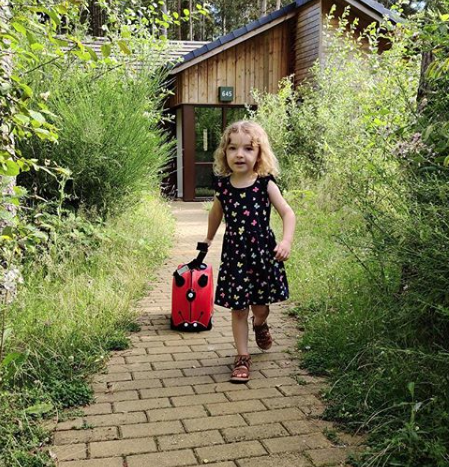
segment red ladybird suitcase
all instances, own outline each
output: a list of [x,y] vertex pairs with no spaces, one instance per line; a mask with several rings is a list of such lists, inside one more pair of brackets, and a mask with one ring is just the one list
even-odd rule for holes
[[172,296],[171,328],[182,331],[197,331],[210,330],[212,326],[213,302],[213,277],[212,266],[202,263],[208,251],[208,243],[198,243],[197,248],[199,252],[198,256],[188,264],[184,264],[179,266],[173,275]]

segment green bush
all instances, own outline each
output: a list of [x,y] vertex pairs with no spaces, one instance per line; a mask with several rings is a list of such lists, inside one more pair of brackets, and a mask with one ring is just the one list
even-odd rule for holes
[[[23,152],[39,161],[43,166],[56,164],[71,171],[71,176],[65,187],[66,198],[77,208],[82,205],[87,211],[94,209],[104,217],[110,212],[117,213],[145,190],[158,187],[162,168],[167,162],[172,145],[163,131],[161,124],[163,120],[162,107],[166,95],[163,90],[164,72],[144,67],[138,72],[132,72],[127,68],[87,70],[72,66],[63,74],[52,69],[36,74],[36,80],[43,79],[50,91],[48,106],[55,115],[55,122],[60,129],[58,144],[43,142],[36,138],[21,146]],[[32,191],[47,199],[58,199],[60,194],[56,180],[44,171],[25,174],[20,181]]]
[[48,438],[41,426],[42,420],[63,408],[88,403],[92,396],[88,376],[102,368],[109,350],[126,348],[129,342],[125,332],[135,329],[133,303],[142,295],[154,269],[163,259],[171,240],[173,223],[167,207],[153,195],[146,195],[142,201],[102,226],[93,227],[89,233],[86,220],[70,219],[71,232],[75,231],[74,225],[85,226],[84,233],[79,232],[72,238],[62,226],[60,231],[57,222],[51,238],[61,247],[57,249],[50,246],[32,262],[25,264],[23,273],[26,285],[19,293],[7,317],[8,338],[6,342],[6,358],[12,361],[8,372],[2,372],[0,386],[0,465],[48,466],[48,458],[38,451],[38,446]]
[[[254,116],[270,133],[284,170],[282,181],[287,197],[297,213],[297,232],[291,260],[287,264],[292,293],[305,334],[299,345],[304,355],[303,364],[314,373],[330,375],[332,384],[326,395],[329,402],[326,416],[355,429],[370,431],[369,448],[354,464],[365,466],[446,466],[449,462],[449,380],[447,374],[449,359],[449,306],[447,293],[449,272],[448,181],[447,111],[448,107],[447,77],[443,72],[433,81],[423,110],[418,112],[416,99],[419,73],[419,55],[416,48],[416,23],[408,23],[396,29],[387,52],[366,56],[357,50],[357,44],[344,32],[350,27],[343,18],[340,29],[326,38],[327,52],[325,66],[314,68],[312,83],[295,90],[285,82],[279,96],[258,96],[259,109]],[[430,17],[424,40],[434,37],[431,48],[437,50],[443,39],[435,39],[447,26],[447,20],[437,15]],[[377,52],[376,34],[369,32],[371,52]]]

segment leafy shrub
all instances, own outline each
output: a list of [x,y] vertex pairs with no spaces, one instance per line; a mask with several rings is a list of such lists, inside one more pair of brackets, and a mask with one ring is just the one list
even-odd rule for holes
[[[350,26],[343,17],[340,29],[327,37],[326,66],[314,68],[312,85],[305,85],[296,91],[286,83],[279,96],[259,96],[259,109],[255,116],[273,137],[284,169],[283,180],[286,195],[294,207],[298,221],[294,250],[288,265],[291,287],[300,319],[306,328],[301,344],[304,365],[315,373],[328,375],[332,378],[327,416],[353,428],[370,430],[369,449],[354,464],[365,466],[443,466],[449,463],[448,397],[449,327],[447,293],[449,270],[448,246],[449,242],[447,191],[447,140],[444,136],[448,109],[447,77],[441,72],[432,84],[422,110],[417,111],[416,97],[418,86],[419,56],[416,52],[416,26],[410,23],[397,28],[389,49],[381,54],[364,55],[346,32]],[[447,27],[447,20],[435,13],[423,37],[428,40]],[[377,51],[376,35],[369,31],[369,43],[373,52]],[[435,50],[442,40],[431,43]]]
[[[63,75],[53,70],[38,74],[36,78],[51,82],[45,87],[50,89],[48,106],[56,116],[55,122],[60,128],[58,144],[51,144],[35,139],[22,146],[22,151],[36,159],[43,165],[51,163],[70,170],[71,176],[65,187],[65,195],[77,209],[82,205],[88,211],[94,209],[104,217],[111,212],[118,212],[132,200],[137,198],[144,190],[158,187],[161,170],[169,156],[171,146],[160,125],[163,120],[162,105],[165,95],[161,90],[165,75],[160,71],[144,68],[140,72],[132,73],[123,68],[112,70],[95,69],[88,71],[72,67]],[[44,171],[23,175],[22,181],[30,190],[47,199],[58,199],[60,194],[58,186],[54,178]]]
[[[9,372],[1,374],[0,391],[0,465],[47,465],[48,458],[38,451],[37,446],[49,439],[38,423],[61,408],[88,403],[93,395],[89,386],[89,375],[103,367],[109,350],[126,348],[129,341],[125,333],[131,328],[135,329],[133,303],[143,292],[153,269],[165,256],[172,232],[172,223],[168,208],[161,203],[156,196],[147,194],[141,202],[118,217],[89,230],[86,220],[70,219],[72,226],[84,226],[84,230],[79,230],[74,240],[61,222],[50,222],[54,228],[45,250],[35,261],[25,264],[23,274],[28,287],[20,290],[10,312],[6,317],[9,336],[6,342],[6,358],[16,355],[23,357],[13,360]],[[58,250],[52,247],[53,241],[59,244]]]

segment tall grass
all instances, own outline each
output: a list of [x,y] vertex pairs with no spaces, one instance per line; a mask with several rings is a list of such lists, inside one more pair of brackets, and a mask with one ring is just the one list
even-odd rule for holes
[[[368,56],[359,52],[343,18],[339,31],[327,37],[329,53],[324,67],[315,67],[312,84],[296,91],[286,82],[278,96],[259,96],[259,108],[255,116],[273,138],[284,172],[281,182],[297,216],[297,233],[292,258],[287,264],[293,298],[297,304],[298,318],[306,329],[299,346],[303,351],[303,364],[313,372],[331,376],[326,416],[356,430],[366,430],[370,433],[368,450],[353,463],[365,466],[449,466],[449,384],[447,366],[449,362],[447,287],[448,283],[447,168],[437,166],[433,148],[427,146],[416,132],[425,119],[417,113],[416,99],[419,63],[406,33],[411,25],[395,31],[389,51]],[[375,36],[371,36],[371,51],[376,52]],[[441,87],[441,103],[448,95]],[[433,123],[436,114],[428,118]]]
[[173,222],[167,208],[153,195],[147,195],[142,201],[102,228],[97,228],[90,242],[74,240],[72,229],[66,238],[60,237],[58,255],[49,253],[29,265],[24,273],[26,286],[20,293],[8,318],[11,335],[7,342],[7,352],[11,355],[16,352],[23,354],[23,360],[15,368],[8,381],[4,381],[0,393],[0,464],[11,466],[47,466],[48,459],[35,448],[47,437],[38,424],[42,417],[51,415],[62,408],[89,402],[91,393],[88,383],[88,376],[103,366],[109,350],[127,345],[126,331],[134,319],[133,303],[145,290],[155,268],[163,259],[171,242]]
[[[162,108],[166,94],[163,87],[165,72],[153,67],[144,67],[139,71],[132,73],[126,68],[85,70],[79,67],[69,67],[65,73],[52,69],[36,74],[35,80],[43,79],[49,90],[48,106],[56,116],[55,122],[60,129],[58,144],[50,144],[34,139],[22,147],[23,151],[43,164],[56,164],[71,171],[71,177],[65,188],[66,196],[77,209],[81,205],[88,210],[94,209],[104,217],[118,212],[138,198],[142,192],[159,184],[162,168],[166,163],[172,146],[162,128],[164,118]],[[22,183],[47,199],[58,197],[58,185],[45,171],[23,176]]]

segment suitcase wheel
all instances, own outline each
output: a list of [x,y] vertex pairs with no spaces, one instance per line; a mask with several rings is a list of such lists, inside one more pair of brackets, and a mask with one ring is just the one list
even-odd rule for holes
[[212,329],[212,317],[211,317],[208,323],[208,325],[206,329],[207,331],[208,329],[208,331]]

